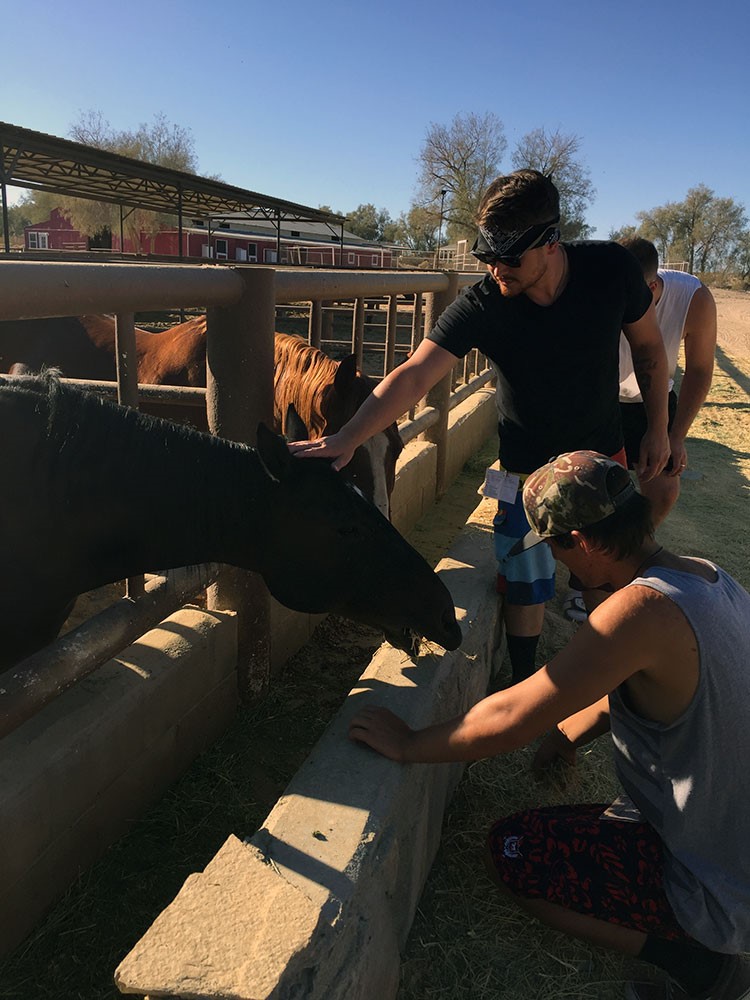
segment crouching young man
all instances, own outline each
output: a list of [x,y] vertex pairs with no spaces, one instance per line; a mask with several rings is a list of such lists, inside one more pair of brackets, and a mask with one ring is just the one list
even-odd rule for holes
[[485,698],[460,717],[417,731],[383,708],[367,707],[353,719],[349,736],[400,762],[469,761],[522,747],[546,733],[534,762],[540,768],[557,756],[572,764],[577,748],[611,729],[616,772],[626,795],[612,806],[602,803],[535,809],[498,821],[489,833],[488,854],[492,877],[528,912],[557,929],[655,965],[669,974],[668,983],[630,983],[627,995],[635,1000],[660,996],[734,1000],[750,996],[750,962],[740,955],[750,949],[750,839],[748,831],[750,784],[750,672],[747,668],[750,595],[729,575],[708,561],[673,555],[654,540],[649,506],[620,464],[594,452],[574,452],[560,456],[528,477],[522,497],[532,531],[517,547],[544,543],[588,588],[610,587],[615,593],[597,608],[555,659],[521,683]]

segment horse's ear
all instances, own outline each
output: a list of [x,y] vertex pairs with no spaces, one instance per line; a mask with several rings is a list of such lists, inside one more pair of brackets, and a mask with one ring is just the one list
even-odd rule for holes
[[291,442],[308,440],[310,435],[309,431],[301,417],[299,415],[293,403],[289,403],[287,409],[284,429],[287,440]]
[[256,450],[262,465],[267,474],[276,482],[281,482],[291,470],[291,465],[295,460],[290,453],[284,438],[270,430],[264,423],[259,423],[257,431]]
[[356,358],[356,354],[351,354],[344,358],[338,363],[336,373],[334,377],[334,388],[339,393],[344,394],[348,388],[353,382],[357,375]]

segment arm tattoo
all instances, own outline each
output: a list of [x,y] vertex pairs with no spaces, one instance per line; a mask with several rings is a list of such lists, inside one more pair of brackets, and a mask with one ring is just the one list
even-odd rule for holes
[[633,356],[633,362],[635,375],[641,392],[651,389],[652,381],[651,373],[656,366],[650,354],[645,356]]

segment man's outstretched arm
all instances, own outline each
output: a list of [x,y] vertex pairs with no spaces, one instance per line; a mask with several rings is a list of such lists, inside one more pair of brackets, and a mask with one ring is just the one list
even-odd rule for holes
[[311,441],[289,443],[290,452],[298,457],[322,457],[332,459],[332,467],[338,471],[349,462],[356,448],[375,434],[383,430],[414,406],[429,390],[449,372],[458,360],[456,356],[428,340],[423,340],[410,359],[396,368],[377,386],[350,420],[337,433]]

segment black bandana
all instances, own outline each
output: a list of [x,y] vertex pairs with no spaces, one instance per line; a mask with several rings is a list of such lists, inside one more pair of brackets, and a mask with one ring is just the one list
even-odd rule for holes
[[479,234],[471,252],[480,259],[489,262],[506,257],[519,258],[527,250],[541,244],[543,236],[550,234],[544,242],[550,243],[559,238],[558,218],[517,231],[503,230],[491,221],[479,227]]

